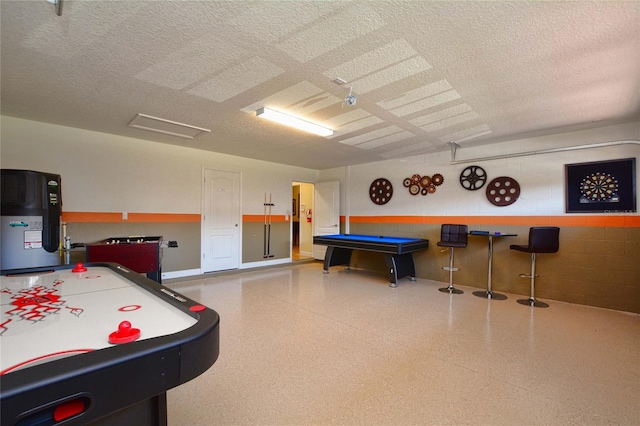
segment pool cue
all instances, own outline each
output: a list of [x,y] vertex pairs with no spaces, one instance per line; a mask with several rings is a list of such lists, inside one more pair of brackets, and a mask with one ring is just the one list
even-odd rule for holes
[[263,258],[267,258],[267,195],[265,192],[264,197],[264,221],[263,240]]
[[271,222],[272,218],[271,213],[272,213],[271,209],[273,205],[272,200],[272,195],[270,192],[269,196],[268,213],[268,228],[267,249],[267,258],[271,258],[275,256],[270,253],[270,247],[271,227]]

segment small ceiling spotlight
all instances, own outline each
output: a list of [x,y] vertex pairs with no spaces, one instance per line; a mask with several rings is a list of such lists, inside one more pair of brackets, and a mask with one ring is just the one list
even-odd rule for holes
[[347,106],[352,106],[356,105],[356,103],[357,99],[355,95],[352,94],[352,87],[350,87],[349,95],[345,98],[343,102],[343,107],[345,103]]

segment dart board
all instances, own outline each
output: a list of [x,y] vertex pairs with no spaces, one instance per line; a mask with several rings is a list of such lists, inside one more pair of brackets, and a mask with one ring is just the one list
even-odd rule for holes
[[372,183],[369,190],[369,195],[372,202],[378,205],[383,205],[389,202],[393,194],[393,187],[389,180],[384,178],[376,178]]
[[580,185],[580,190],[582,197],[588,202],[606,202],[617,196],[618,188],[618,180],[610,174],[597,172],[584,177]]

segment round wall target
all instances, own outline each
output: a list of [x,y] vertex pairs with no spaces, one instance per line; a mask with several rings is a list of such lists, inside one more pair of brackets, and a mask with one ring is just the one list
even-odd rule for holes
[[488,200],[493,204],[497,206],[507,206],[513,204],[518,198],[520,194],[520,187],[517,181],[513,178],[502,176],[494,179],[487,185],[486,194]]
[[580,191],[581,195],[580,199],[580,203],[606,202],[618,201],[618,193],[619,188],[617,179],[609,173],[603,173],[597,172],[584,177],[580,185]]
[[378,205],[383,205],[389,202],[393,194],[393,187],[389,180],[384,178],[378,178],[373,181],[370,187],[369,193],[371,201]]
[[478,166],[469,166],[462,171],[460,175],[460,182],[463,187],[468,190],[475,190],[479,189],[485,185],[487,178],[486,173],[484,169]]

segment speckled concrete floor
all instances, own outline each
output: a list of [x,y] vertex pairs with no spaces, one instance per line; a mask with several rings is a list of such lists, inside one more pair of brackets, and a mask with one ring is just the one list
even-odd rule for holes
[[485,300],[472,295],[473,288],[461,287],[463,295],[448,295],[437,290],[443,283],[420,279],[416,281],[401,280],[396,289],[389,287],[384,275],[335,267],[325,276],[320,261],[255,271],[243,271],[169,283],[170,287],[215,309],[221,316],[220,357],[213,367],[197,378],[168,392],[169,425],[440,425],[445,424],[504,425],[640,425],[640,315],[551,301],[548,309],[535,309],[515,303],[521,296],[507,294],[508,300]]

